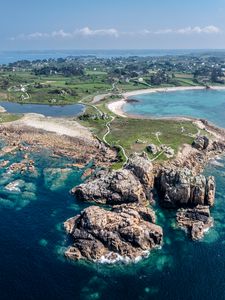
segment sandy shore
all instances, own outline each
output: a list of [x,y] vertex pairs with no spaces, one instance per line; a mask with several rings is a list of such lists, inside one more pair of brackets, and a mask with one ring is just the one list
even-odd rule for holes
[[46,131],[55,133],[59,135],[66,135],[66,136],[78,138],[87,140],[92,141],[94,140],[93,136],[89,130],[78,123],[78,122],[61,118],[46,117],[42,115],[33,113],[28,113],[30,114],[25,114],[22,118],[17,121],[13,122],[14,124],[22,126],[27,126]]
[[2,113],[6,112],[6,109],[4,107],[0,106],[0,113]]
[[[139,90],[123,93],[122,96],[123,98],[119,100],[108,104],[108,106],[109,110],[113,112],[115,114],[122,117],[128,117],[124,111],[123,112],[123,107],[127,102],[126,103],[127,98],[134,96],[152,93],[161,92],[174,92],[178,91],[195,90],[202,90],[206,88],[203,86],[196,86],[190,87],[192,86],[188,87],[178,87],[158,88],[154,88]],[[214,86],[209,88],[217,90],[224,90],[225,88],[225,87],[220,87]]]

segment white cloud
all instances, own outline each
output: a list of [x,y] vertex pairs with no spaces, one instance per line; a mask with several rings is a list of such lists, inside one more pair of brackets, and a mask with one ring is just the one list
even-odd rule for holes
[[220,28],[217,27],[213,25],[208,25],[210,26],[202,27],[197,26],[193,27],[188,27],[180,29],[179,28],[176,32],[181,34],[185,34],[198,33],[198,34],[203,33],[208,34],[219,33],[221,32]]
[[161,29],[154,32],[154,34],[166,34],[173,33],[173,30],[168,28],[169,29]]
[[94,30],[89,28],[90,27],[83,27],[85,28],[75,30],[72,32],[66,32],[62,29],[58,30],[59,31],[54,31],[50,33],[44,33],[38,32],[27,34],[21,34],[15,37],[11,37],[10,40],[26,40],[37,39],[56,38],[62,39],[69,38],[74,38],[78,36],[88,37],[93,36],[105,36],[118,37],[119,33],[116,29],[112,28],[108,29],[98,29]]
[[65,38],[69,38],[73,36],[73,34],[68,32],[65,32],[65,31],[61,29],[62,30],[57,31],[53,31],[49,36],[50,37],[54,37]]
[[97,35],[104,36],[112,36],[117,37],[119,36],[119,32],[115,29],[114,28],[108,29],[101,29],[93,30],[88,27],[85,27],[81,29],[74,32],[74,34],[79,34],[85,36],[99,36]]
[[146,29],[138,31],[119,31],[115,28],[103,29],[92,29],[88,27],[80,28],[82,29],[77,29],[71,32],[67,32],[62,29],[48,33],[44,32],[36,32],[28,34],[21,34],[15,37],[11,37],[10,40],[14,41],[15,40],[27,40],[54,39],[73,39],[77,37],[86,37],[107,36],[117,38],[124,35],[131,36],[136,36],[140,35],[144,36],[153,35],[178,34],[217,34],[223,31],[221,29],[213,25],[202,27],[198,26],[192,27],[191,26],[183,28],[177,29],[165,28],[167,29],[152,30]]
[[144,35],[154,34],[158,35],[162,34],[216,34],[221,32],[223,31],[219,28],[213,25],[209,25],[209,26],[202,27],[198,26],[192,27],[191,26],[183,28],[177,29],[165,28],[167,29],[161,29],[153,31],[146,29],[141,32]]

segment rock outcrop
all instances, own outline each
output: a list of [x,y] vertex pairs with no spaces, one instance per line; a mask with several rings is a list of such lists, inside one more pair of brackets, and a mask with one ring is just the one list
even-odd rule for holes
[[152,209],[146,207],[133,204],[115,206],[110,210],[106,210],[97,206],[91,206],[87,208],[79,215],[66,221],[64,224],[66,230],[71,236],[73,240],[73,245],[67,249],[65,255],[70,258],[76,260],[81,259],[85,259],[93,261],[97,261],[114,262],[119,260],[132,261],[147,255],[150,250],[162,244],[163,232],[161,227],[155,224],[155,215]]
[[154,144],[149,144],[148,146],[147,144],[146,150],[150,153],[154,155],[157,154],[158,150],[159,152],[159,148]]
[[209,228],[213,226],[213,219],[210,215],[210,213],[209,206],[204,206],[198,205],[198,206],[192,209],[188,208],[189,209],[179,209],[177,212],[177,220],[178,226],[185,229],[193,240],[198,240],[202,238],[203,238],[204,234]]
[[213,206],[214,202],[215,194],[215,182],[214,177],[209,177],[207,178],[203,175],[193,176],[190,170],[186,168],[182,169],[174,170],[168,169],[162,170],[158,178],[157,183],[157,187],[162,205],[166,207],[174,207],[189,206],[206,205]]
[[116,171],[101,171],[97,173],[94,179],[91,179],[87,182],[76,187],[70,192],[75,195],[78,200],[87,201],[98,203],[107,204],[121,204],[129,202],[135,202],[142,203],[146,201],[146,195],[143,187],[139,180],[134,175],[131,171],[127,170],[120,170]]
[[94,178],[89,179],[87,182],[76,187],[70,191],[80,200],[89,201],[97,203],[108,204],[119,204],[136,202],[137,203],[145,203],[146,199],[150,197],[150,191],[154,184],[153,168],[151,163],[145,155],[138,156],[136,154],[131,156],[127,164],[124,169],[111,171],[106,171],[102,170],[97,173]]
[[192,145],[193,147],[199,150],[205,150],[209,145],[209,138],[205,136],[197,136],[193,142]]
[[132,171],[132,172],[146,188],[147,189],[152,188],[154,184],[154,179],[153,166],[151,162],[148,158],[146,153],[144,153],[141,155],[139,155],[135,153],[136,154],[134,154],[130,156],[127,164],[125,167],[125,169]]

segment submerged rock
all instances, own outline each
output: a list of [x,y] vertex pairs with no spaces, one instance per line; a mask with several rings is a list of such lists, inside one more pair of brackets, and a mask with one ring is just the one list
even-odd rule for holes
[[44,178],[46,187],[50,188],[50,190],[55,191],[62,188],[65,184],[70,175],[72,174],[73,170],[70,168],[45,168],[43,171]]
[[205,206],[199,205],[198,206],[192,209],[179,209],[177,212],[177,218],[178,226],[179,226],[187,230],[193,240],[198,240],[202,238],[203,238],[204,234],[209,228],[213,226],[213,219],[210,215],[210,213],[209,206]]
[[179,170],[175,170],[167,169],[163,170],[159,176],[157,186],[158,191],[160,195],[161,202],[163,206],[170,207],[189,206],[206,205],[213,206],[215,197],[215,179],[211,176],[207,178],[203,175],[193,176],[191,171],[186,168]]
[[19,179],[14,181],[13,181],[6,185],[5,188],[8,191],[13,192],[17,192],[21,193],[21,188],[24,187],[25,183],[25,181],[21,179]]
[[94,178],[89,179],[87,182],[76,187],[71,191],[79,200],[90,201],[98,203],[117,204],[137,202],[138,203],[144,203],[149,196],[154,183],[153,167],[152,164],[145,155],[141,155],[134,154],[130,158],[127,164],[124,169],[111,171],[101,171],[96,174]]
[[67,249],[65,255],[72,259],[86,259],[96,261],[114,262],[120,260],[132,261],[144,256],[152,249],[162,244],[163,232],[161,227],[155,224],[155,215],[152,209],[146,207],[133,204],[115,206],[110,210],[106,210],[97,206],[91,206],[87,208],[79,215],[66,221],[64,224],[66,231],[73,237],[73,245]]

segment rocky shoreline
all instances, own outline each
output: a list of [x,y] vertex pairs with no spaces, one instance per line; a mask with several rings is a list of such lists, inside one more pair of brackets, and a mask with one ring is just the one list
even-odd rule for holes
[[80,201],[87,201],[91,203],[109,205],[106,207],[90,206],[79,215],[66,221],[64,225],[67,232],[72,237],[72,244],[64,254],[68,257],[74,259],[86,259],[92,261],[101,261],[112,263],[119,260],[128,261],[135,261],[139,258],[146,256],[153,249],[163,245],[163,228],[157,224],[152,205],[154,203],[153,190],[157,192],[162,209],[175,209],[177,212],[176,216],[177,226],[186,230],[192,240],[198,240],[202,238],[209,228],[213,226],[213,219],[210,215],[210,207],[214,206],[216,184],[213,176],[206,177],[200,173],[208,161],[225,152],[224,131],[211,126],[206,122],[201,121],[207,135],[198,135],[187,153],[182,148],[176,158],[165,163],[152,164],[146,154],[135,154],[131,155],[126,165],[121,170],[101,170],[84,183],[72,189],[71,193]]
[[[134,262],[148,255],[151,250],[163,246],[163,229],[157,222],[154,210],[154,203],[158,200],[163,209],[176,209],[176,216],[177,226],[184,229],[193,240],[200,240],[209,228],[213,226],[213,219],[210,214],[210,209],[214,204],[216,184],[212,176],[206,177],[201,174],[208,161],[225,153],[225,137],[224,130],[215,127],[204,120],[199,120],[199,132],[192,145],[184,145],[175,158],[162,163],[151,162],[146,153],[140,154],[132,154],[124,167],[119,170],[110,170],[109,168],[117,159],[117,153],[93,137],[89,138],[81,138],[80,134],[62,135],[36,128],[20,122],[0,125],[0,138],[6,142],[6,146],[1,149],[2,155],[22,150],[25,154],[22,161],[9,167],[13,170],[35,172],[35,167],[28,154],[32,152],[40,151],[43,147],[49,149],[55,157],[67,156],[74,160],[73,166],[81,168],[90,163],[94,169],[85,171],[86,182],[73,188],[71,192],[78,201],[85,201],[93,204],[78,215],[67,220],[64,224],[66,231],[71,238],[72,243],[65,253],[68,258],[77,260],[84,259],[95,262],[99,261],[103,262],[112,263],[119,261]],[[156,191],[158,199],[152,196]],[[3,161],[2,165],[8,163]]]
[[53,157],[68,157],[75,162],[73,165],[82,168],[91,163],[95,167],[99,166],[108,167],[114,162],[117,161],[117,154],[115,150],[108,147],[96,139],[82,138],[79,136],[60,135],[56,133],[50,132],[14,122],[10,124],[5,124],[0,126],[0,139],[5,142],[6,146],[1,149],[2,154],[7,153],[12,153],[16,151],[23,151],[29,154],[31,152],[38,152],[47,149],[51,152]]

